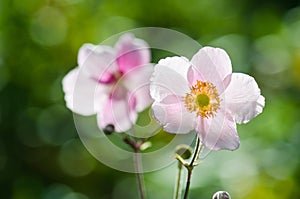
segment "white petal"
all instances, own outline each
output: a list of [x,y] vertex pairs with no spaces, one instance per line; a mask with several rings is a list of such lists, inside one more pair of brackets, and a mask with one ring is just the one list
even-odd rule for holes
[[151,97],[156,101],[160,101],[169,95],[185,96],[187,92],[190,91],[187,80],[187,71],[190,64],[185,58],[181,57],[170,57],[163,60],[159,61],[159,63],[155,66],[153,75],[151,79],[150,90]]
[[[153,113],[155,118],[159,121],[159,123],[163,126],[164,130],[170,133],[176,133],[181,134],[188,133],[195,128],[195,114],[188,112],[181,101],[182,100],[173,95],[174,96],[169,96],[166,98],[171,98],[173,99],[164,99],[163,102],[154,102],[152,106]],[[171,100],[172,102],[173,103],[168,102]]]
[[102,45],[85,44],[79,49],[78,58],[78,63],[81,68],[83,68],[83,71],[87,73],[89,75],[88,76],[92,77],[97,80],[101,81],[102,80],[109,80],[109,78],[113,78],[113,73],[117,72],[117,68],[115,63],[116,55],[115,51],[111,47]]
[[132,127],[133,123],[135,123],[137,118],[137,112],[136,112],[132,109],[131,108],[130,101],[126,99],[111,99],[109,100],[108,100],[103,111],[99,112],[97,115],[97,119],[99,128],[103,128],[109,124],[110,124],[114,125],[116,133],[117,132],[124,132],[128,130]]
[[98,86],[97,82],[87,77],[84,73],[80,72],[81,71],[79,68],[75,68],[66,75],[62,80],[63,90],[65,94],[65,99],[67,107],[74,112],[83,115],[90,115],[95,114],[100,107],[102,107],[105,100],[108,96],[107,92],[109,89],[104,86]]
[[237,123],[246,123],[256,116],[261,113],[265,104],[265,100],[261,93],[259,88],[254,78],[248,75],[240,73],[233,73],[232,76],[231,81],[225,92],[225,96],[223,98],[226,108],[230,110],[232,115],[234,115],[234,118]]
[[192,65],[191,69],[194,74],[194,79],[191,74],[190,76],[189,74],[189,80],[190,84],[194,85],[195,84],[197,79],[202,81],[206,81],[212,83],[216,86],[219,93],[222,93],[225,89],[226,88],[224,84],[223,83],[224,79],[230,74],[232,73],[232,68],[231,61],[227,53],[223,50],[219,48],[207,47],[203,47],[194,55],[191,61]]
[[151,64],[147,64],[142,66],[136,67],[124,74],[120,80],[124,85],[136,99],[136,110],[140,112],[141,111],[148,107],[153,101],[153,100],[150,95],[150,78],[153,72],[154,68],[155,67]]
[[219,110],[215,117],[211,118],[199,118],[197,124],[196,129],[199,134],[201,140],[204,145],[208,148],[212,150],[219,150],[223,149],[230,150],[234,150],[238,148],[240,144],[239,138],[237,132],[236,125],[232,118],[231,118],[229,114],[223,112],[223,111]]
[[191,65],[188,59],[184,57],[179,57],[175,56],[173,57],[168,57],[164,59],[161,59],[158,63],[158,65],[161,65],[169,67],[180,75],[185,79],[187,79],[187,74],[188,70]]

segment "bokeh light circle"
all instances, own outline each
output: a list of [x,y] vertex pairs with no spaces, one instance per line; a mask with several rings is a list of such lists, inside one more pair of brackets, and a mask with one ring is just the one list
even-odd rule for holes
[[54,7],[47,6],[39,10],[32,19],[30,31],[32,39],[37,43],[41,45],[47,46],[51,46],[60,44],[65,39],[67,32],[67,20],[63,12],[62,12],[58,9]]

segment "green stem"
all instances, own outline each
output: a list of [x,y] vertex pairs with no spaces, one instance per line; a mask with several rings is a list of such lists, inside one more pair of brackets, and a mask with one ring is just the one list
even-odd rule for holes
[[201,139],[197,138],[196,143],[196,145],[194,153],[191,161],[189,165],[191,167],[195,166],[194,165],[195,160],[198,158],[200,151],[202,147],[200,147],[200,140]]
[[140,199],[145,199],[145,188],[144,184],[143,175],[141,169],[141,160],[139,152],[139,149],[136,149],[135,152],[135,156],[136,172],[137,178],[139,190]]
[[181,195],[181,177],[182,163],[180,162],[178,162],[178,170],[177,179],[175,191],[174,195],[174,199],[180,199]]
[[188,198],[188,194],[190,186],[191,179],[192,173],[193,167],[194,169],[195,164],[194,164],[199,155],[200,152],[202,148],[202,146],[200,146],[200,139],[197,137],[196,145],[192,159],[190,163],[190,164],[185,166],[187,169],[187,178],[185,191],[184,195],[184,199],[187,199]]
[[187,178],[186,187],[184,195],[184,199],[187,199],[189,190],[190,184],[192,173],[192,168],[190,169],[188,169],[188,174]]
[[123,138],[123,141],[127,144],[133,149],[134,153],[134,158],[136,173],[138,183],[138,187],[139,191],[140,199],[145,199],[145,188],[144,183],[143,176],[141,168],[141,167],[140,148],[143,142],[144,141],[138,141],[134,140],[127,136]]

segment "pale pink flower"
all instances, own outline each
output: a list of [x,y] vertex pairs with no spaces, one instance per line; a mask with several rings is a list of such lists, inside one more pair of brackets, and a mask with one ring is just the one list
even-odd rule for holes
[[102,45],[84,44],[80,49],[78,55],[78,66],[67,74],[62,81],[65,94],[65,100],[68,108],[78,114],[86,116],[96,114],[99,128],[103,128],[109,124],[114,125],[117,132],[121,132],[130,129],[137,119],[138,113],[153,103],[149,93],[149,85],[150,77],[153,71],[153,66],[150,62],[150,52],[148,44],[144,41],[136,38],[130,34],[124,34],[117,42],[114,48],[108,46]]
[[179,133],[183,134],[191,131],[196,130],[202,143],[211,150],[218,150],[223,149],[234,150],[238,148],[240,143],[236,127],[236,123],[246,123],[262,112],[265,101],[255,80],[251,76],[240,73],[232,73],[232,67],[230,59],[226,52],[222,49],[209,47],[202,47],[193,57],[190,61],[183,57],[170,57],[160,60],[155,67],[150,86],[151,97],[155,100],[152,106],[154,116],[161,124],[165,131],[172,133]]

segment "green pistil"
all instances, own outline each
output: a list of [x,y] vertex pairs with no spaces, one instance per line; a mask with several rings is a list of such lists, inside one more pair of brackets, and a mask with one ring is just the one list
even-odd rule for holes
[[208,96],[205,94],[199,94],[198,96],[197,94],[196,101],[197,105],[201,107],[203,107],[209,105],[210,100]]

